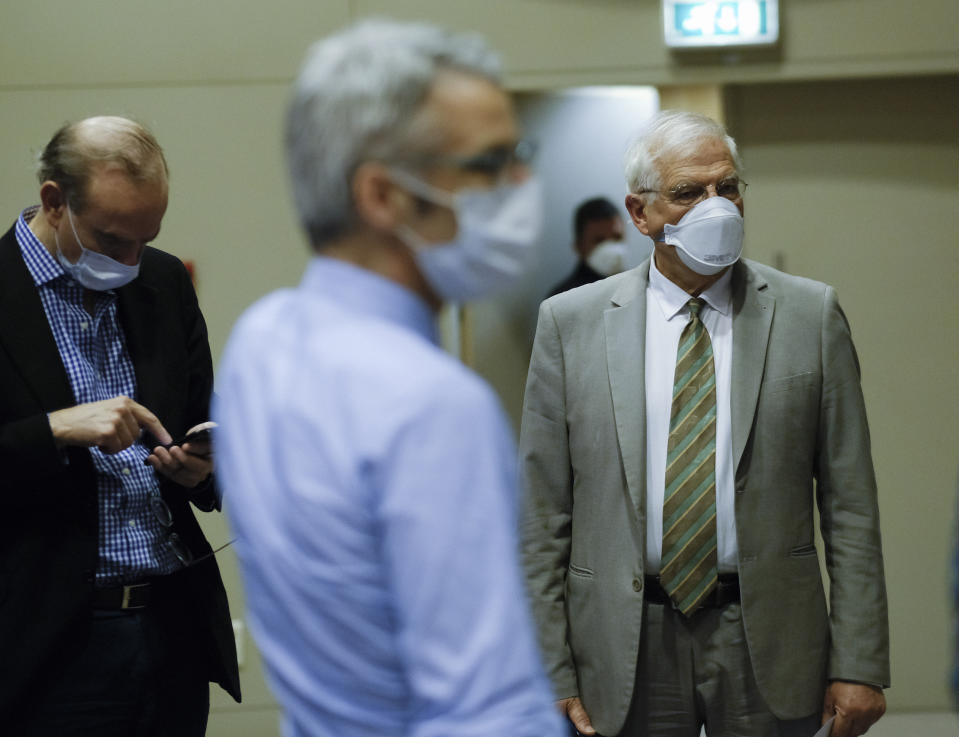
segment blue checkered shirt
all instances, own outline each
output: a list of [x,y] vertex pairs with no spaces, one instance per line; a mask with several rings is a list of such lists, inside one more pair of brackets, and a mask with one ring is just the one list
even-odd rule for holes
[[[39,208],[25,209],[16,223],[16,235],[24,260],[38,291],[77,404],[90,403],[123,395],[136,399],[136,374],[118,321],[116,293],[112,290],[96,293],[94,315],[88,314],[83,305],[84,288],[68,275],[27,226]],[[118,453],[106,454],[95,447],[88,448],[97,477],[99,524],[99,552],[95,585],[105,586],[138,581],[148,576],[170,573],[182,567],[166,540],[169,532],[157,519],[150,506],[150,497],[159,495],[158,479],[153,469],[143,463],[150,451],[142,444],[137,443]]]

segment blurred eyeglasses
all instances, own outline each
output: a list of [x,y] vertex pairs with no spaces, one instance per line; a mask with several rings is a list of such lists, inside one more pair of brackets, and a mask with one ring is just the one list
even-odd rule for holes
[[156,519],[168,532],[166,542],[184,567],[195,565],[213,556],[234,542],[235,538],[229,541],[208,553],[198,558],[194,557],[188,546],[177,533],[172,531],[173,519],[172,512],[163,498],[158,494],[152,494],[149,499],[151,509]]
[[530,165],[536,154],[537,146],[533,141],[523,139],[513,145],[494,147],[473,156],[428,155],[421,158],[421,163],[431,165],[450,166],[466,172],[481,174],[494,179],[502,178],[513,167]]
[[690,207],[701,202],[710,196],[710,189],[718,196],[734,202],[741,200],[748,184],[739,178],[732,177],[711,185],[693,184],[681,184],[668,190],[641,190],[640,193],[660,193],[667,202],[685,207]]

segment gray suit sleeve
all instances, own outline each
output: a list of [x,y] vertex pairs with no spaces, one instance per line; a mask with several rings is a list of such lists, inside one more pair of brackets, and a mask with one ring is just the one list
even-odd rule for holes
[[540,309],[525,394],[520,441],[521,469],[525,486],[522,543],[527,584],[545,666],[558,699],[576,696],[578,691],[575,669],[567,639],[566,576],[571,544],[571,500],[572,478],[566,420],[563,353],[561,339],[552,309],[547,300]]
[[877,490],[872,460],[870,439],[860,381],[860,368],[847,321],[840,307],[834,290],[827,287],[823,303],[822,342],[823,391],[820,412],[819,441],[816,454],[817,494],[830,588],[830,629],[831,643],[828,670],[828,678],[871,683],[888,687],[890,682],[887,602],[880,535]]

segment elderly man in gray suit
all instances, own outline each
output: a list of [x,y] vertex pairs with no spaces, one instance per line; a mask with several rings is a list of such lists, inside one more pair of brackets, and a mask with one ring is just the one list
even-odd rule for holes
[[[663,737],[696,737],[700,732],[727,737],[811,736],[820,724],[833,718],[832,737],[858,737],[883,714],[889,678],[887,610],[875,483],[857,357],[833,288],[742,259],[744,184],[735,142],[718,123],[701,115],[666,111],[650,121],[627,155],[627,208],[636,227],[656,242],[652,258],[631,271],[552,297],[541,305],[526,391],[520,446],[528,492],[524,528],[525,565],[544,656],[562,710],[581,734]],[[828,607],[814,541],[814,501],[818,508],[830,584]]]

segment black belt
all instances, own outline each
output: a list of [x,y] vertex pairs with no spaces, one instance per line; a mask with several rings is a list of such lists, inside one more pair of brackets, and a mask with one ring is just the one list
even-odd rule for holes
[[102,610],[118,610],[141,609],[146,608],[150,603],[153,593],[153,585],[148,582],[144,583],[96,589],[93,594],[91,605],[93,609]]
[[[728,604],[740,602],[740,590],[738,574],[720,574],[715,588],[706,598],[700,606],[704,608],[720,608]],[[644,579],[645,601],[652,604],[675,606],[662,586],[658,576],[645,575]]]

